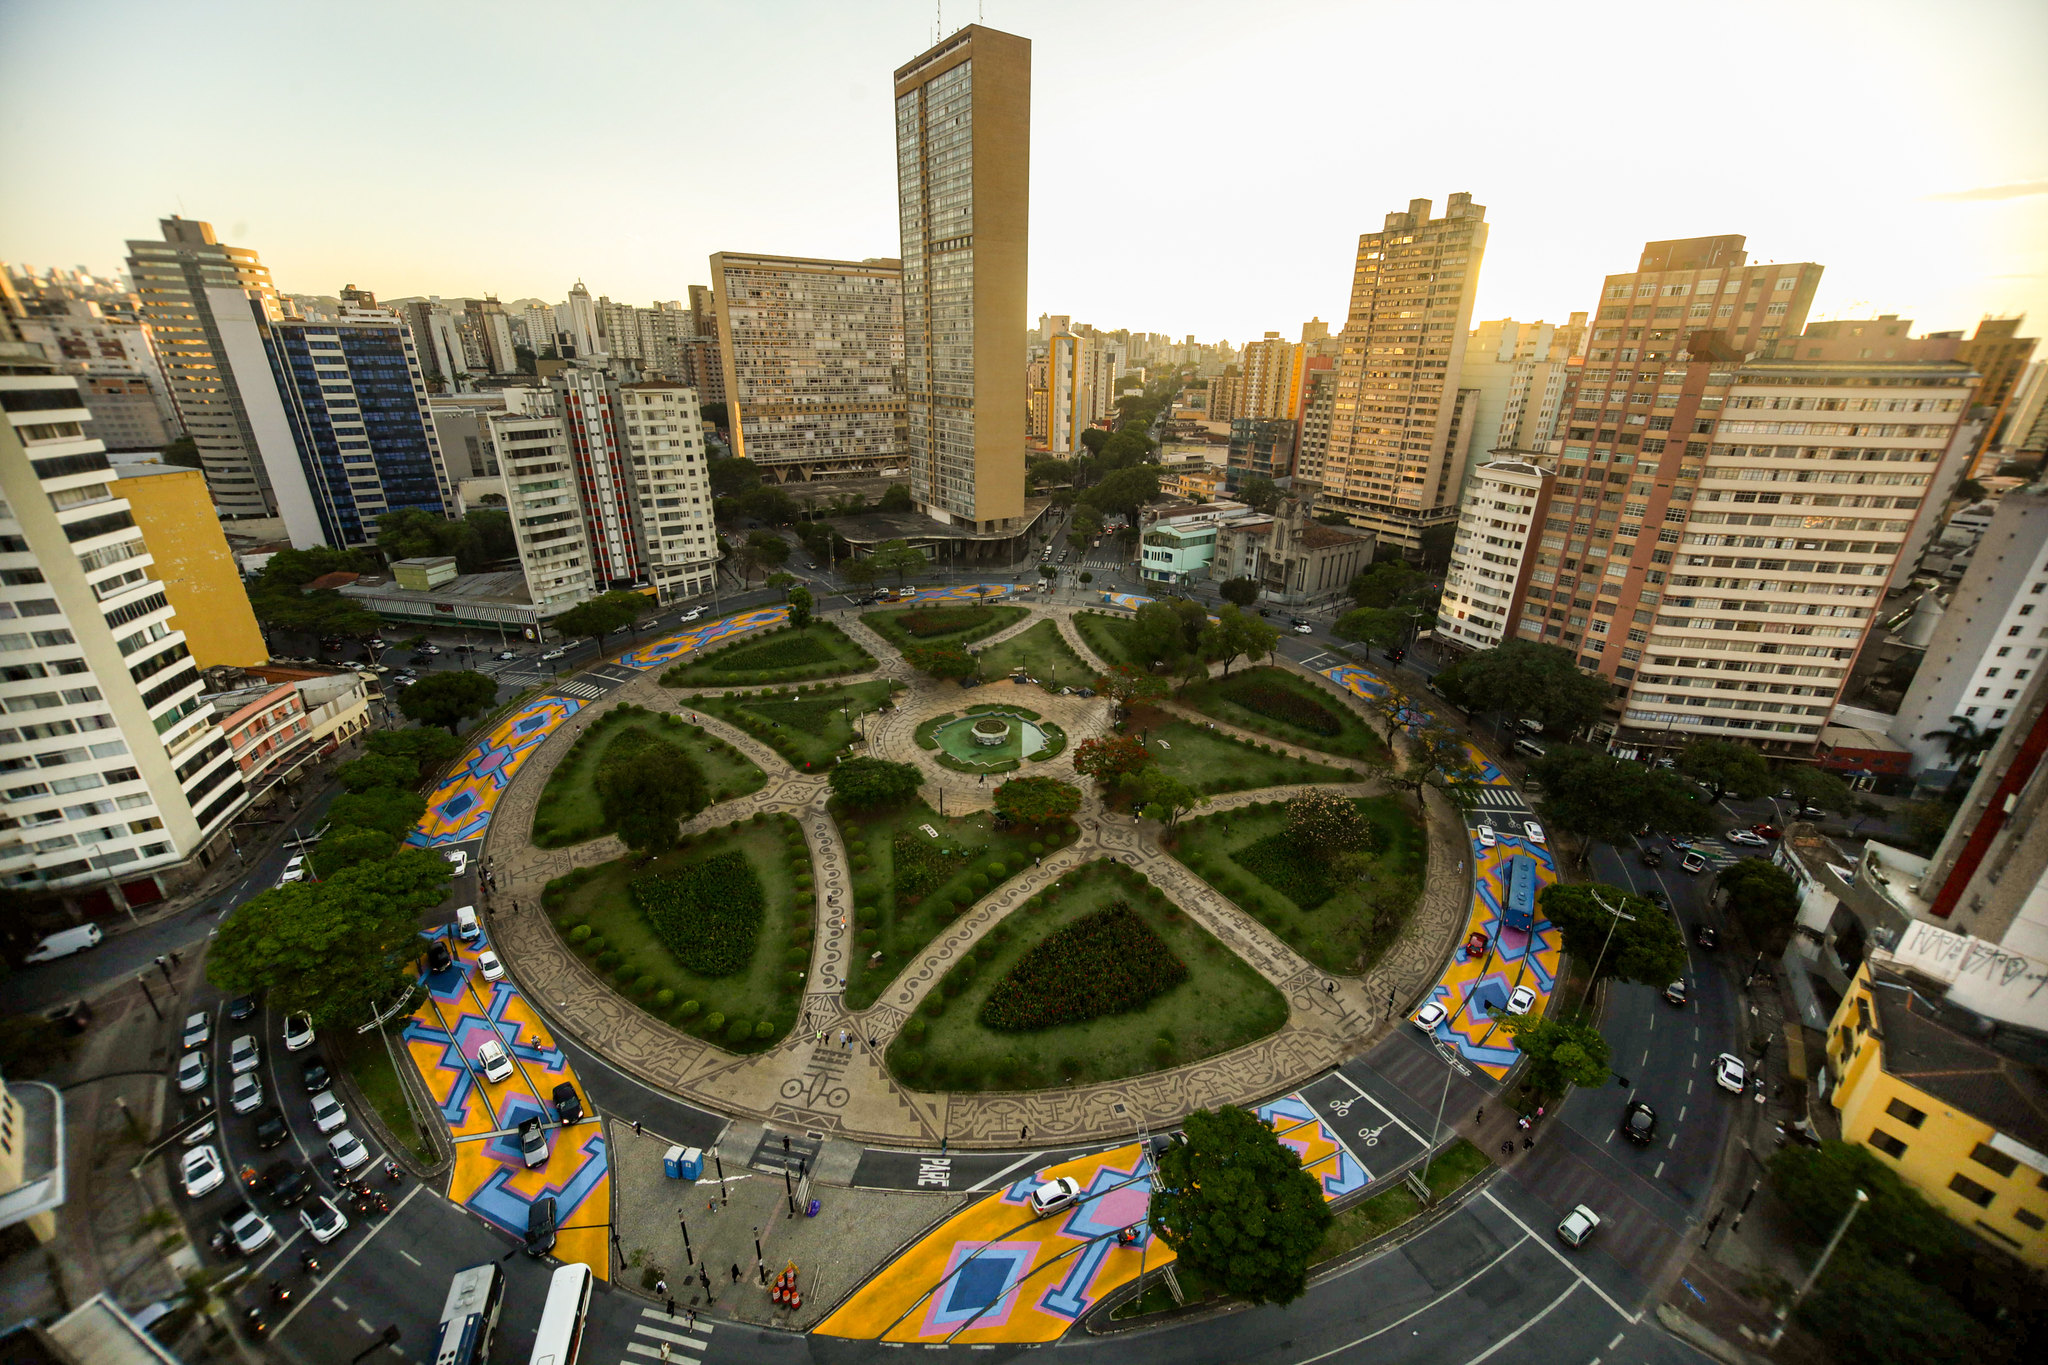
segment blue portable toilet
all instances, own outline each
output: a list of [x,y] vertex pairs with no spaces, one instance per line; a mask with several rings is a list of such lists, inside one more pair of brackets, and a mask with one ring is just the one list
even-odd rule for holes
[[703,1154],[700,1148],[672,1146],[665,1152],[663,1160],[665,1174],[670,1178],[694,1181],[701,1177],[703,1164]]

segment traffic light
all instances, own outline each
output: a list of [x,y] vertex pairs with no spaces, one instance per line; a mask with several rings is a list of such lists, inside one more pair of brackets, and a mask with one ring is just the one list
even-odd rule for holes
[[1400,648],[1396,648],[1389,651],[1389,659],[1392,664],[1397,665],[1401,662],[1405,655],[1405,649]]

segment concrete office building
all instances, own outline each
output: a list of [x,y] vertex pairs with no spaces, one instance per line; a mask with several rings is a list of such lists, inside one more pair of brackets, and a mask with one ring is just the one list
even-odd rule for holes
[[511,374],[519,372],[509,316],[495,297],[487,296],[482,299],[465,299],[463,307],[465,328],[474,340],[468,348],[481,355],[489,374]]
[[0,615],[0,651],[8,662],[0,681],[0,780],[6,829],[0,832],[0,886],[58,892],[90,914],[155,902],[226,850],[226,824],[247,801],[228,744],[211,725],[198,667],[100,442],[82,435],[89,416],[71,376],[58,374],[38,350],[16,344],[0,357]]
[[21,317],[16,325],[18,339],[42,346],[46,355],[61,362],[61,370],[87,377],[80,387],[94,416],[94,434],[112,450],[159,449],[181,431],[147,326],[136,320],[107,316],[101,303],[91,299],[45,300],[41,314]]
[[1569,324],[1523,323],[1508,319],[1481,322],[1469,335],[1461,385],[1473,391],[1468,403],[1471,434],[1466,475],[1501,452],[1539,450],[1556,435],[1572,357],[1576,356],[1587,334],[1587,313],[1573,313]]
[[[1533,458],[1509,458],[1484,462],[1467,477],[1456,536],[1445,576],[1436,629],[1442,640],[1469,650],[1489,649],[1518,636],[1519,604],[1535,562],[1534,548],[1549,506],[1552,473]],[[1531,621],[1535,635],[1540,635],[1540,623]]]
[[750,459],[770,481],[781,482],[871,476],[904,463],[905,400],[895,381],[903,363],[900,263],[890,258],[859,262],[721,252],[710,257],[715,309],[722,329],[721,363],[735,456]]
[[2023,317],[1981,319],[1973,334],[1966,339],[1960,331],[1929,334],[1932,340],[1953,339],[1960,342],[1956,357],[1976,370],[1981,377],[1974,399],[1988,421],[1979,445],[1973,475],[1995,474],[1998,460],[1991,452],[2006,439],[2007,421],[2018,384],[2038,344],[2038,339],[2018,336]]
[[1410,555],[1419,554],[1423,533],[1455,521],[1469,427],[1463,422],[1462,373],[1474,299],[1488,231],[1483,208],[1463,192],[1450,197],[1443,217],[1431,218],[1431,201],[1417,198],[1405,211],[1389,213],[1381,231],[1360,235],[1347,320],[1337,359],[1338,384],[1323,475],[1324,503]]
[[910,491],[920,509],[936,520],[982,533],[1018,530],[1024,525],[1025,405],[1023,388],[1030,156],[1030,42],[1022,38],[971,24],[894,72]]
[[222,353],[210,291],[227,288],[236,295],[235,315],[244,312],[243,291],[253,294],[268,318],[282,316],[270,276],[254,250],[219,244],[209,223],[174,217],[160,221],[163,241],[130,240],[127,263],[180,424],[196,444],[215,502],[225,517],[269,517],[279,513],[235,379]]
[[644,585],[645,567],[635,527],[635,508],[623,416],[613,384],[603,369],[593,364],[575,364],[552,379],[572,459],[572,468],[586,518],[598,591]]
[[1047,448],[1060,459],[1072,459],[1087,452],[1079,436],[1095,422],[1099,412],[1093,380],[1095,368],[1091,358],[1092,338],[1071,333],[1056,333],[1047,342]]
[[1256,418],[1240,416],[1233,420],[1226,458],[1226,487],[1233,494],[1240,492],[1249,478],[1260,477],[1275,480],[1294,475],[1294,452],[1298,431],[1296,422],[1288,418]]

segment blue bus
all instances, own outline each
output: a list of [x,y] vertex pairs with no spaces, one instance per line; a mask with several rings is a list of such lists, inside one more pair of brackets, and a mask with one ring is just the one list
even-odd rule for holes
[[1533,929],[1538,883],[1536,861],[1525,855],[1515,855],[1509,859],[1504,880],[1506,893],[1503,902],[1503,921],[1506,928],[1527,932]]
[[434,1365],[483,1365],[488,1359],[504,1292],[504,1277],[495,1263],[485,1263],[464,1269],[454,1275],[438,1329]]

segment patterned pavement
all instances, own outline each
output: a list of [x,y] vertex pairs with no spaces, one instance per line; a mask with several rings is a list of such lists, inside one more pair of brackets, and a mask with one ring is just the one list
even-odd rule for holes
[[788,609],[785,605],[753,609],[717,619],[622,654],[616,661],[621,666],[640,672],[679,662],[686,655],[700,651],[744,632],[783,625],[788,619]]
[[500,797],[535,749],[555,730],[585,704],[580,700],[550,695],[521,708],[497,726],[468,753],[428,799],[427,810],[405,842],[418,846],[447,845],[477,838],[485,832]]
[[[427,976],[428,998],[406,1023],[402,1038],[454,1138],[456,1153],[446,1197],[511,1235],[524,1238],[530,1204],[547,1194],[557,1197],[557,1260],[585,1262],[601,1280],[610,1274],[606,1230],[610,1222],[610,1176],[605,1139],[587,1097],[547,1029],[508,978],[489,983],[482,978],[474,954],[488,943],[464,944],[442,928],[426,937],[446,937],[455,954],[449,968]],[[536,1115],[551,1123],[555,1116],[547,1097],[564,1080],[576,1086],[586,1117],[573,1127],[549,1129],[550,1155],[542,1167],[528,1168],[516,1132],[519,1122]],[[516,1063],[512,1077],[489,1083],[473,1062],[480,1047],[493,1036],[506,1043]]]

